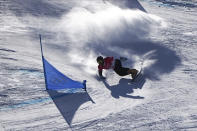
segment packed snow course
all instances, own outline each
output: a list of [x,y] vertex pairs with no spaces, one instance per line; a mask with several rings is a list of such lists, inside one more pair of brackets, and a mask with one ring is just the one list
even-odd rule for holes
[[[5,0],[7,1],[0,0],[0,66],[0,129],[3,130],[113,130],[197,130],[197,91],[196,87],[197,83],[197,63],[196,54],[197,29],[196,20],[197,10],[195,1],[185,1],[139,0],[94,0],[96,1],[86,0],[81,1],[75,0],[60,1],[50,0]],[[87,80],[87,92],[80,90],[69,89],[62,91],[46,91],[45,86],[39,40],[39,34],[42,35],[43,50],[45,58],[55,67],[64,74],[74,80],[80,81]],[[108,79],[104,80],[99,79],[97,72],[97,67],[96,58],[98,55],[119,57],[121,56],[129,59],[122,64],[127,67],[139,69],[143,67],[143,80],[138,83],[132,83],[131,76],[120,77],[111,70],[104,71],[104,75]]]

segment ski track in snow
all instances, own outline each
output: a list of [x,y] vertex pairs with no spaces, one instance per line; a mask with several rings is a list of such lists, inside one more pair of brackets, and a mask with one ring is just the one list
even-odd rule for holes
[[[197,130],[197,99],[196,95],[197,75],[196,43],[197,39],[196,13],[197,9],[194,7],[185,7],[178,4],[171,6],[165,6],[173,3],[164,3],[152,0],[144,1],[131,0],[130,2],[126,0],[119,2],[115,0],[93,1],[85,0],[81,2],[73,1],[57,1],[29,0],[25,1],[19,0],[0,0],[0,81],[0,130]],[[88,93],[70,89],[65,92],[46,91],[45,88],[38,33],[43,35],[44,54],[49,62],[62,72],[73,79],[81,81],[87,78],[87,83]],[[116,56],[121,55],[128,57],[130,59],[123,64],[140,69],[139,65],[143,63],[144,69],[144,78],[142,84],[133,84],[130,80],[130,76],[120,77],[111,71],[105,71],[104,73],[107,77],[106,81],[99,80],[96,75],[97,66],[95,62],[95,58],[97,54],[107,55],[111,54]],[[132,10],[138,7],[141,11]],[[132,9],[125,10],[126,6]],[[102,17],[105,13],[107,17]],[[181,2],[175,0],[176,3]],[[197,4],[193,1],[193,5]],[[116,12],[111,16],[112,12]]]

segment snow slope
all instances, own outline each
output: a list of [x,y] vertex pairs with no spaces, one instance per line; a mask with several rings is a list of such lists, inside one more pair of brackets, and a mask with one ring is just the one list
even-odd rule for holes
[[[197,10],[195,1],[187,1],[189,2],[174,0],[167,3],[163,1],[145,0],[94,0],[96,1],[86,0],[81,1],[75,0],[60,1],[50,0],[5,0],[7,1],[0,0],[0,10],[1,19],[0,22],[0,69],[0,129],[3,130],[197,130],[197,99],[196,95],[197,91],[196,87],[197,83],[196,78],[197,74],[196,47],[197,36],[196,15]],[[87,92],[83,92],[70,89],[65,92],[46,91],[45,88],[38,34],[42,34],[44,55],[49,62],[53,64],[56,68],[69,77],[77,81],[87,80]],[[128,67],[140,69],[143,65],[144,72],[143,83],[132,84],[130,81],[130,76],[122,77],[117,76],[113,71],[105,71],[106,81],[99,80],[97,76],[97,65],[95,59],[98,55],[111,56],[123,56],[129,59],[122,64]]]

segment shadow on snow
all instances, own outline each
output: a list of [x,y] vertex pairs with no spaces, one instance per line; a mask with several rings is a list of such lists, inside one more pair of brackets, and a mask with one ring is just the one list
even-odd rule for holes
[[144,99],[144,97],[138,96],[136,96],[128,95],[134,92],[133,89],[139,88],[141,88],[136,86],[138,85],[132,85],[131,80],[132,79],[128,79],[122,78],[119,80],[119,84],[110,86],[106,81],[103,81],[104,85],[111,91],[111,95],[115,98],[119,98],[121,96],[126,98],[139,99]]
[[61,17],[62,14],[67,11],[71,9],[70,8],[69,6],[62,8],[59,7],[55,5],[49,4],[51,3],[46,2],[43,0],[26,0],[24,3],[24,0],[13,0],[9,2],[9,9],[17,16],[31,15],[34,16],[42,16],[57,17]]
[[111,91],[112,98],[113,97],[117,99],[119,99],[121,95],[121,97],[122,97],[134,99],[144,99],[144,97],[138,96],[134,96],[130,95],[134,92],[134,89],[142,89],[143,86],[145,82],[146,81],[144,77],[143,76],[139,82],[132,82],[132,80],[131,79],[123,78],[120,79],[118,84],[114,85],[109,85],[106,80],[101,80],[97,77],[96,79],[103,82],[107,89]]
[[146,11],[143,7],[139,2],[138,0],[120,0],[122,1],[118,0],[103,0],[104,2],[108,2],[107,1],[112,3],[113,4],[118,6],[122,8],[137,9],[141,10],[142,11],[146,12]]
[[197,5],[193,4],[195,2],[191,3],[189,3],[193,1],[185,1],[187,0],[183,1],[179,2],[180,1],[173,1],[159,0],[155,0],[164,4],[166,4],[172,6],[178,6],[182,7],[195,8],[197,7]]
[[54,90],[47,90],[48,93],[52,99],[59,111],[63,117],[70,127],[71,127],[72,121],[76,112],[81,105],[89,101],[91,101],[93,104],[94,102],[91,98],[87,92],[70,93],[64,93],[58,92]]

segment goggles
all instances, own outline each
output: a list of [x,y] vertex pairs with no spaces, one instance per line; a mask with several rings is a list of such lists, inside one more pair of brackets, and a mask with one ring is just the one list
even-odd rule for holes
[[98,64],[102,64],[104,62],[102,60],[98,60],[97,62]]

